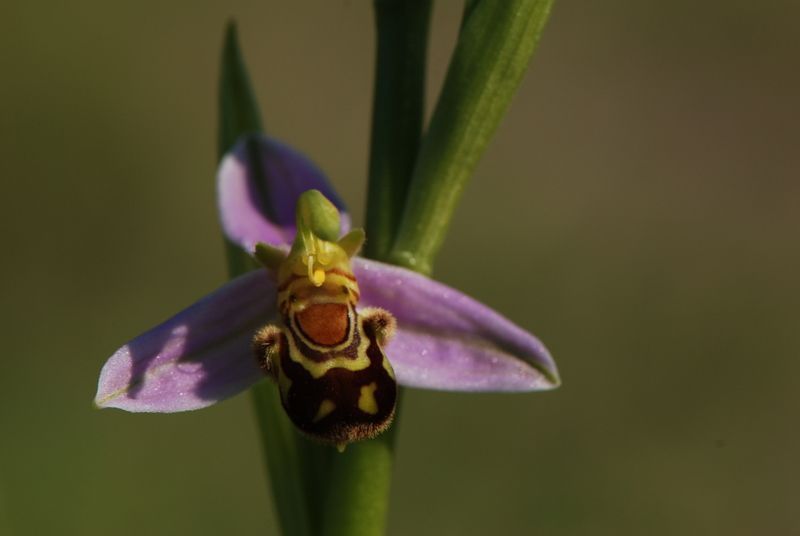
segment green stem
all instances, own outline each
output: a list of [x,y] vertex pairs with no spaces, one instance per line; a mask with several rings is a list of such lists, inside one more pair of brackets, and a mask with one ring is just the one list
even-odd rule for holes
[[470,0],[467,4],[456,48],[431,123],[423,141],[414,171],[398,233],[390,257],[391,261],[427,274],[431,273],[435,256],[443,242],[455,207],[467,182],[504,114],[528,64],[550,10],[552,0]]
[[385,533],[389,502],[389,494],[392,472],[394,450],[393,446],[396,424],[391,429],[378,438],[349,445],[344,452],[335,457],[331,467],[331,481],[325,503],[323,530],[321,534],[328,536],[377,536]]
[[[385,260],[390,250],[403,208],[407,189],[418,151],[424,115],[424,88],[427,40],[432,0],[376,0],[374,4],[377,33],[377,50],[366,226],[367,234],[366,255],[372,258]],[[397,421],[390,430],[378,438],[348,446],[345,452],[335,457],[332,463],[324,514],[323,533],[327,536],[377,536],[385,532],[389,501],[395,439],[398,426]],[[399,414],[402,392],[398,394],[397,414]]]
[[374,5],[377,38],[368,195],[366,226],[368,240],[364,254],[370,258],[385,259],[389,253],[402,213],[408,188],[419,147],[424,116],[425,59],[432,0],[376,0]]

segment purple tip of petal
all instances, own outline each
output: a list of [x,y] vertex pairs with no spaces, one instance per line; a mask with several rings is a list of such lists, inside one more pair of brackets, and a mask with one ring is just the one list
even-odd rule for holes
[[560,382],[556,366],[548,351],[537,338],[488,307],[454,289],[409,270],[357,257],[352,265],[361,291],[362,305],[381,307],[391,312],[397,319],[397,333],[385,350],[400,383],[407,386],[445,390],[474,391],[533,391],[556,388]]
[[250,347],[252,336],[256,329],[275,316],[275,284],[264,269],[237,278],[156,327],[134,339],[112,355],[101,370],[95,404],[100,407],[112,407],[134,412],[176,412],[202,408],[240,392],[264,377],[257,366]]
[[223,159],[218,170],[218,205],[223,229],[227,238],[251,253],[258,241],[277,247],[291,244],[295,235],[295,207],[300,194],[309,189],[318,189],[340,210],[342,234],[350,230],[350,220],[342,202],[321,171],[305,156],[280,142],[264,136],[249,136],[239,141]]

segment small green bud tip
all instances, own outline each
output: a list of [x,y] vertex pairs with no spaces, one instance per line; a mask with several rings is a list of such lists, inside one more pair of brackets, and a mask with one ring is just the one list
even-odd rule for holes
[[298,235],[308,232],[324,240],[332,242],[339,238],[340,226],[340,218],[338,209],[321,193],[317,190],[307,190],[299,197],[296,210],[296,216]]
[[255,257],[264,267],[273,271],[277,271],[287,255],[279,249],[263,243],[258,243],[255,248],[254,255]]

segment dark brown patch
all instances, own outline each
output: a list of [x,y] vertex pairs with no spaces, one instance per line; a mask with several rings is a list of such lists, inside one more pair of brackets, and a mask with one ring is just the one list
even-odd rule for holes
[[[322,442],[333,444],[342,444],[374,437],[388,428],[394,415],[397,392],[396,383],[383,366],[383,353],[377,342],[376,334],[371,326],[365,324],[363,334],[370,341],[366,351],[370,363],[368,367],[357,372],[335,367],[319,378],[314,379],[304,367],[290,359],[287,343],[281,346],[280,361],[283,372],[292,382],[286,397],[282,398],[283,407],[293,422],[302,432]],[[363,387],[373,383],[377,384],[374,396],[378,409],[375,414],[369,414],[359,409],[358,401]],[[335,409],[324,418],[314,421],[321,403],[325,398],[335,404]]]

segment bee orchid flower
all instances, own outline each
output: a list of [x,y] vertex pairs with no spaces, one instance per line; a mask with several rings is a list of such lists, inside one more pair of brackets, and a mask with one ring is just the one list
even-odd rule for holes
[[[384,350],[400,386],[453,391],[534,391],[555,388],[559,383],[558,371],[548,351],[536,337],[488,307],[458,291],[425,276],[403,268],[355,256],[350,261],[360,294],[359,308],[378,308],[390,312],[396,320],[396,331]],[[95,402],[98,407],[112,407],[134,412],[177,412],[202,408],[236,395],[266,377],[252,351],[253,336],[263,325],[279,321],[277,273],[263,268],[238,277],[167,320],[122,346],[108,359],[101,371]],[[294,213],[298,198],[307,190],[317,190],[338,209],[342,236],[350,230],[350,219],[342,203],[322,173],[305,156],[270,138],[255,136],[243,139],[223,158],[218,173],[218,201],[222,227],[228,240],[253,255],[258,244],[266,244],[272,252],[288,252],[298,230]]]

